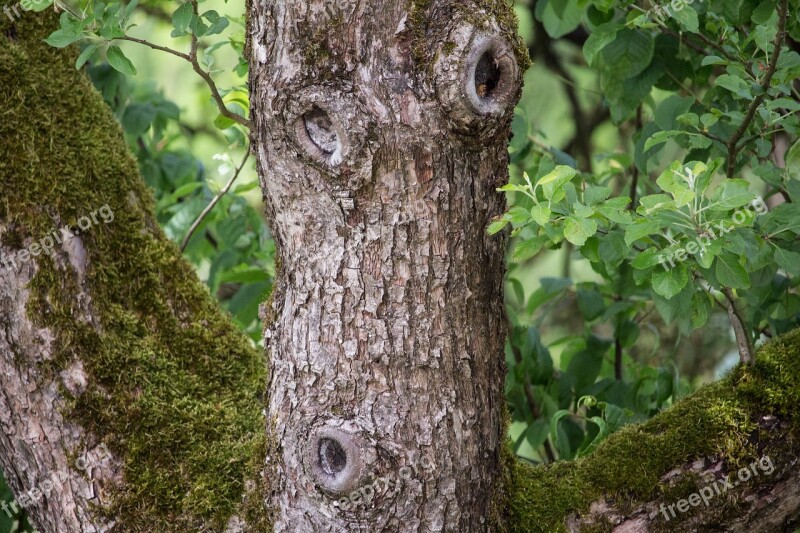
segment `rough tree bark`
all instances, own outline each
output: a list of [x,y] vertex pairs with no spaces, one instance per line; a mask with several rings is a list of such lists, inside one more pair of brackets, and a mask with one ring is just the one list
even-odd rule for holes
[[[490,219],[502,212],[504,199],[494,190],[506,181],[509,125],[520,91],[521,56],[510,7],[492,2],[446,2],[297,0],[282,2],[253,2],[250,12],[251,84],[255,130],[253,139],[269,216],[280,253],[281,275],[270,312],[274,319],[264,335],[272,359],[268,417],[281,454],[273,459],[276,531],[336,531],[352,528],[374,531],[479,531],[500,517],[492,511],[503,444],[504,315],[502,306],[503,242],[485,234]],[[425,460],[436,466],[410,480],[402,491],[379,490],[367,505],[351,505],[346,496],[378,477],[394,475],[405,466],[419,470]]]
[[[261,412],[266,363],[215,304],[155,222],[151,200],[109,110],[74,64],[75,53],[55,50],[41,42],[55,22],[44,17],[0,24],[0,98],[6,105],[0,127],[0,253],[19,262],[0,266],[0,465],[20,501],[58,473],[66,478],[27,507],[41,531],[435,531],[606,531],[791,530],[800,515],[797,467],[800,450],[800,332],[785,336],[760,351],[755,365],[740,369],[724,382],[704,389],[646,423],[615,433],[588,458],[540,469],[516,464],[504,444],[501,281],[502,243],[485,237],[485,224],[503,205],[494,188],[505,180],[504,141],[524,59],[516,57],[509,12],[489,1],[460,7],[443,2],[302,3],[298,1],[251,5],[250,39],[256,147],[267,203],[281,249],[280,283],[266,314],[271,322],[266,334],[272,365],[266,421]],[[716,497],[709,508],[696,508],[665,522],[660,510],[766,454],[775,470]],[[96,222],[78,237],[53,245],[54,253],[19,259],[53,229],[70,225],[106,205],[115,213],[113,223]],[[79,462],[80,456],[105,446],[112,453],[87,470]],[[352,492],[370,486],[373,498],[349,497]]]

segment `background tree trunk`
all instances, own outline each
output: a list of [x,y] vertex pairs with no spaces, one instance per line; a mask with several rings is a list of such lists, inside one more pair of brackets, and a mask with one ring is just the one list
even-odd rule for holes
[[[280,254],[280,279],[268,314],[274,318],[264,335],[272,360],[268,413],[273,440],[280,443],[280,454],[272,459],[277,531],[443,531],[479,531],[500,519],[496,499],[502,492],[499,477],[505,435],[503,386],[505,323],[502,292],[504,241],[486,236],[488,222],[503,211],[504,199],[495,189],[506,182],[509,125],[520,91],[520,67],[527,55],[517,41],[511,8],[497,2],[297,1],[252,3],[250,15],[251,85],[255,129],[253,140],[269,215]],[[372,485],[378,478],[397,479],[410,477],[399,486]],[[369,498],[348,495],[368,485],[376,492]]]

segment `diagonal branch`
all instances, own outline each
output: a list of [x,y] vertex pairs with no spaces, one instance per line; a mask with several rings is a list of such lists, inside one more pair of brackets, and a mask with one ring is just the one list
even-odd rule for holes
[[233,175],[230,179],[220,191],[212,200],[194,222],[189,229],[181,244],[181,251],[183,252],[187,246],[192,236],[204,219],[213,209],[221,199],[229,190],[240,174],[248,159],[250,154],[249,147],[242,161],[235,171]]

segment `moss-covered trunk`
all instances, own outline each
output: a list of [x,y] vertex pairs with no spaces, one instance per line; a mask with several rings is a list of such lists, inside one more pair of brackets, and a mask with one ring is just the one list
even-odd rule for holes
[[17,497],[16,506],[27,508],[39,530],[52,533],[107,531],[115,524],[118,531],[220,531],[244,515],[245,484],[255,487],[266,450],[262,398],[266,380],[266,362],[220,308],[155,222],[151,197],[124,142],[122,132],[107,106],[83,73],[74,70],[76,51],[52,49],[42,41],[57,25],[56,15],[28,12],[13,25],[4,16],[0,22],[0,98],[4,114],[0,126],[0,458],[0,465]]

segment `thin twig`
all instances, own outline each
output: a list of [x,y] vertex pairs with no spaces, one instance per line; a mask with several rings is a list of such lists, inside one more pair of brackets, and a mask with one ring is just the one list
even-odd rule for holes
[[773,45],[773,53],[766,73],[761,84],[762,91],[752,102],[741,124],[729,141],[727,147],[728,152],[727,161],[727,169],[726,174],[729,179],[734,178],[736,160],[738,153],[738,144],[744,134],[752,122],[759,107],[765,98],[773,77],[776,71],[779,57],[786,35],[786,23],[788,11],[788,0],[781,0],[778,23],[778,30]]
[[[253,127],[252,122],[245,118],[228,110],[210,74],[201,67],[198,60],[198,38],[193,30],[191,33],[191,44],[190,61],[194,70],[208,85],[212,93],[212,97],[216,102],[221,114],[227,118],[249,129]],[[199,17],[198,5],[197,0],[190,0],[195,18]]]
[[[199,43],[196,35],[191,31],[191,52],[188,54],[141,39],[129,36],[123,36],[116,39],[124,40],[140,44],[155,50],[167,53],[188,61],[191,65],[193,69],[204,81],[209,88],[221,115],[249,129],[253,129],[253,122],[227,109],[226,105],[210,73],[204,70],[199,63],[198,54]],[[196,0],[191,0],[195,17],[198,16],[198,9]]]
[[[627,209],[632,212],[636,208],[639,173],[639,169],[635,162],[633,162],[632,177],[630,185],[630,202]],[[634,126],[636,131],[641,131],[642,127],[642,105],[637,106],[635,122]]]
[[754,360],[754,349],[750,333],[743,315],[730,288],[724,286],[721,291],[727,301],[725,303],[731,323],[733,327],[739,350],[740,360],[743,364],[751,364]]
[[181,252],[183,252],[187,246],[192,236],[204,219],[213,209],[223,196],[228,192],[235,181],[238,177],[245,165],[250,155],[249,147],[241,163],[231,178],[198,217],[191,226],[183,240],[181,246]]
[[189,55],[173,49],[155,44],[144,40],[129,36],[123,36],[116,39],[120,40],[124,40],[136,43],[141,44],[155,50],[165,52],[191,62]]

